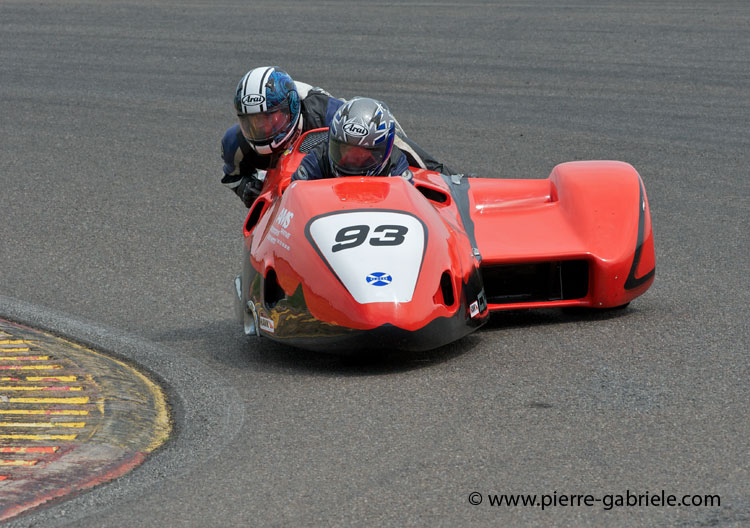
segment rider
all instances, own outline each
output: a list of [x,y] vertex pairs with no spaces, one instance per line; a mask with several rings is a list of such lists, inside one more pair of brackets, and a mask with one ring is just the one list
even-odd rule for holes
[[292,176],[292,180],[314,180],[326,178],[348,176],[401,176],[413,183],[413,176],[406,156],[395,144],[397,124],[386,105],[372,98],[356,97],[339,107],[330,122],[328,140],[318,145],[302,159],[299,167]]
[[224,161],[222,183],[234,191],[249,208],[261,190],[266,169],[274,167],[281,154],[290,147],[301,132],[328,126],[334,113],[344,103],[322,90],[303,83],[293,81],[287,73],[276,66],[255,68],[244,75],[237,86],[234,103],[239,122],[227,130],[222,140],[222,157]]

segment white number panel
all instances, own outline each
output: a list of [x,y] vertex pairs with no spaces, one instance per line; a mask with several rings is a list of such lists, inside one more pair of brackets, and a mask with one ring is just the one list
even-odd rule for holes
[[409,214],[392,211],[376,211],[368,210],[337,213],[316,218],[308,226],[310,236],[319,251],[353,297],[360,304],[380,302],[407,302],[411,301],[421,267],[426,241],[426,230],[421,221]]

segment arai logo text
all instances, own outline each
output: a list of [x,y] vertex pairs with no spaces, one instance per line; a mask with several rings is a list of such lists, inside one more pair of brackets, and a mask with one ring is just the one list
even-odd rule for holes
[[254,106],[259,105],[265,102],[265,96],[258,94],[247,94],[242,99],[242,104],[248,106]]
[[359,137],[363,137],[367,135],[368,131],[367,127],[364,126],[355,122],[350,121],[343,125],[343,129],[348,135]]

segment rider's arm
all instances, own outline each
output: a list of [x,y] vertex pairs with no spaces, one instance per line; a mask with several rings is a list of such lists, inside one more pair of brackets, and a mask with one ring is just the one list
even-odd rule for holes
[[402,152],[399,151],[396,159],[390,171],[390,176],[400,176],[402,177],[414,185],[413,174],[409,167],[408,161],[406,155]]
[[239,140],[238,133],[239,125],[235,125],[227,130],[222,139],[221,144],[221,155],[224,162],[223,169],[223,176],[221,183],[234,191],[239,184],[242,177],[240,173],[240,165],[243,155],[242,151],[239,145]]
[[292,181],[305,180],[316,180],[325,178],[320,166],[320,161],[314,152],[308,152],[302,160],[299,166],[292,176]]
[[247,207],[250,207],[259,194],[263,182],[258,178],[256,169],[249,164],[250,159],[246,159],[241,143],[242,139],[238,124],[227,130],[221,141],[221,155],[224,162],[221,183],[235,193]]

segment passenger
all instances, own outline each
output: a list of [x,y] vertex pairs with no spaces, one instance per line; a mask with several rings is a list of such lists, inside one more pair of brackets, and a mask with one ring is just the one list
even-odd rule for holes
[[292,176],[292,180],[315,180],[334,177],[355,176],[400,176],[413,183],[413,175],[409,168],[409,163],[404,153],[395,145],[397,123],[389,110],[382,102],[370,98],[355,97],[338,108],[329,125],[328,140],[317,145],[302,160],[299,167]]

